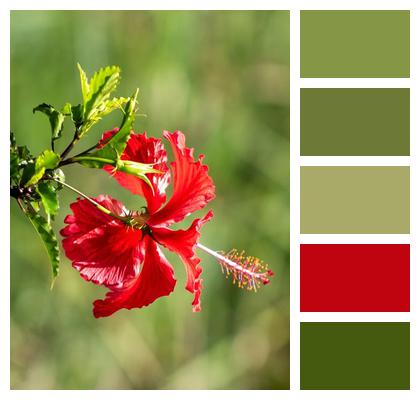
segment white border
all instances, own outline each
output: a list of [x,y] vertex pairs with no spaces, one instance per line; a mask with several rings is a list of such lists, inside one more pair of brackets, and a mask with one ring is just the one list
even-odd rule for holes
[[[6,210],[2,213],[5,220],[1,225],[2,229],[7,229],[7,234],[1,235],[0,246],[0,252],[7,267],[2,269],[0,283],[0,292],[2,296],[0,303],[1,317],[2,317],[0,333],[0,352],[1,356],[0,363],[0,390],[4,392],[10,381],[10,266],[10,203],[9,194],[6,189],[9,184],[9,171],[10,171],[8,146],[9,136],[6,132],[10,130],[10,126],[4,126],[0,139],[0,148],[2,156],[0,159],[1,165],[0,172],[2,193],[1,200],[1,209]],[[10,105],[9,101],[10,83],[10,21],[8,13],[1,11],[0,18],[0,25],[1,51],[3,52],[4,60],[9,60],[3,66],[0,76],[1,87],[0,96],[0,120],[5,121],[10,121]]]
[[410,322],[410,312],[336,312],[300,312],[300,322]]
[[410,234],[337,234],[302,234],[300,237],[300,244],[371,244],[410,244]]
[[300,165],[303,166],[410,166],[410,157],[406,156],[332,156],[325,157],[323,156],[300,156]]
[[[8,232],[3,235],[0,244],[1,253],[5,261],[0,281],[0,293],[2,297],[0,304],[2,322],[0,332],[0,395],[2,399],[52,399],[61,398],[72,399],[76,397],[80,399],[128,398],[159,399],[163,398],[180,399],[209,399],[216,395],[228,399],[253,399],[257,396],[267,399],[276,399],[280,397],[288,399],[334,399],[338,396],[344,399],[351,399],[362,394],[364,398],[393,399],[397,397],[410,399],[420,396],[419,378],[420,374],[420,295],[419,291],[420,265],[420,254],[418,248],[420,212],[419,207],[411,207],[411,235],[357,235],[357,241],[361,243],[385,243],[389,240],[396,243],[411,243],[411,312],[389,315],[382,313],[378,316],[364,313],[342,316],[362,321],[365,317],[386,320],[411,321],[411,391],[299,391],[299,320],[321,320],[340,317],[335,314],[315,313],[311,316],[299,312],[299,244],[316,240],[320,243],[348,242],[348,235],[299,235],[299,165],[313,165],[299,155],[299,87],[411,87],[411,157],[399,165],[411,165],[411,204],[420,204],[419,188],[420,164],[419,112],[420,106],[418,73],[419,63],[420,7],[417,0],[355,0],[351,1],[323,0],[297,0],[293,1],[269,0],[252,1],[248,0],[219,0],[195,2],[191,0],[177,1],[166,0],[144,1],[136,3],[131,0],[121,0],[117,2],[92,0],[88,3],[82,0],[74,0],[70,3],[51,0],[29,0],[15,1],[3,0],[0,4],[0,37],[3,60],[10,60],[10,48],[9,11],[13,9],[94,9],[122,10],[139,9],[150,10],[167,9],[201,10],[282,9],[291,11],[291,171],[291,327],[291,391],[222,391],[215,393],[211,391],[9,391],[10,365],[9,316],[10,306],[9,269],[5,266],[10,265],[10,240]],[[299,9],[411,9],[411,78],[388,80],[385,86],[382,79],[361,79],[357,80],[341,79],[300,79],[299,74]],[[0,81],[3,89],[0,93],[0,112],[2,122],[9,120],[10,62],[2,62]],[[7,185],[9,168],[7,155],[8,137],[5,128],[0,136],[2,152],[1,184],[4,189]],[[8,210],[9,198],[5,189],[1,198],[2,210]],[[10,222],[8,212],[2,212],[6,220],[1,224],[5,232]],[[328,159],[316,161],[328,164]],[[383,165],[394,165],[385,160]]]
[[300,87],[303,88],[364,88],[410,88],[410,78],[336,78],[300,78]]
[[290,390],[298,390],[300,386],[300,312],[300,239],[300,162],[299,158],[300,150],[300,14],[298,10],[291,10],[290,15],[290,115]]

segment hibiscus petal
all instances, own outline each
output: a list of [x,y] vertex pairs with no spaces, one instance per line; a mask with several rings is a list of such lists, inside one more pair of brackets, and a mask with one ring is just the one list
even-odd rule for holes
[[[146,133],[140,134],[131,133],[125,149],[121,157],[122,160],[129,160],[142,163],[154,164],[153,168],[163,172],[162,174],[148,174],[147,176],[152,184],[153,190],[141,179],[133,175],[122,172],[114,172],[114,167],[109,165],[103,168],[109,173],[118,181],[120,185],[132,192],[134,194],[143,196],[146,200],[149,213],[157,211],[166,201],[166,189],[169,183],[170,177],[170,171],[166,164],[167,160],[167,154],[163,144],[162,140],[154,138],[148,138]],[[111,130],[104,133],[98,147],[102,147],[112,136],[118,132],[118,128]]]
[[200,300],[202,281],[199,277],[203,269],[199,266],[200,260],[195,253],[195,248],[200,237],[200,228],[213,217],[213,212],[209,211],[204,218],[194,220],[191,226],[186,230],[179,230],[175,231],[162,227],[152,227],[152,236],[161,244],[170,250],[178,254],[182,260],[186,268],[187,278],[185,288],[189,291],[194,294],[194,299],[192,303],[194,312],[200,311]]
[[95,301],[93,311],[95,318],[108,316],[123,308],[129,309],[145,307],[153,302],[160,297],[169,295],[174,289],[176,282],[173,273],[173,269],[155,242],[147,235],[144,239],[146,251],[144,262],[141,272],[133,279],[126,283],[121,287],[113,287],[107,294],[105,299]]
[[167,226],[182,220],[193,212],[198,210],[206,206],[208,202],[215,198],[215,187],[211,178],[208,174],[208,167],[202,164],[203,155],[198,156],[198,161],[194,161],[193,154],[193,150],[185,146],[185,137],[183,133],[179,131],[172,133],[165,131],[163,135],[170,143],[175,156],[175,162],[171,163],[173,174],[173,195],[166,205],[150,217],[150,225],[156,225]]
[[108,141],[117,133],[118,133],[119,129],[120,128],[116,127],[109,131],[105,131],[102,136],[97,146],[98,150],[99,149],[103,148]]
[[[59,232],[64,238],[62,242],[66,255],[72,262],[73,267],[78,270],[83,278],[96,284],[103,284],[107,286],[119,285],[123,282],[134,277],[138,272],[144,256],[144,249],[142,237],[142,232],[128,227],[121,222],[99,210],[86,199],[78,200],[70,206],[74,214],[66,216],[65,221],[68,225]],[[121,203],[108,196],[100,196],[94,200],[117,215],[124,215],[127,211]]]

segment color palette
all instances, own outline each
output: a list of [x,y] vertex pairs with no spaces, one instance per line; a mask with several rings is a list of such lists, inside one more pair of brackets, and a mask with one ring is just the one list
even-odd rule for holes
[[[300,100],[300,230],[301,235],[300,252],[300,389],[357,389],[410,389],[410,325],[407,321],[410,309],[410,88],[396,87],[394,78],[410,78],[410,10],[312,10],[300,12],[300,73],[301,79]],[[352,321],[337,322],[346,320],[352,312]],[[309,313],[312,322],[304,322]]]
[[409,323],[401,322],[379,322],[375,323],[353,322],[315,323],[302,323],[300,332],[301,348],[300,368],[301,374],[301,389],[384,389],[410,389],[410,330]]
[[406,88],[338,88],[328,89],[301,89],[300,97],[301,113],[301,155],[306,156],[408,156],[410,152],[410,91]]
[[409,51],[410,41],[409,36],[410,32],[409,11],[393,10],[376,10],[372,11],[346,10],[341,11],[313,10],[301,12],[300,52],[301,70],[301,77],[306,78],[399,78],[410,77],[410,56]]
[[305,312],[406,312],[410,311],[410,246],[406,244],[305,244],[300,246],[300,311]]
[[409,180],[410,176],[408,167],[344,167],[340,166],[328,167],[301,167],[301,234],[405,234],[410,232],[410,199]]

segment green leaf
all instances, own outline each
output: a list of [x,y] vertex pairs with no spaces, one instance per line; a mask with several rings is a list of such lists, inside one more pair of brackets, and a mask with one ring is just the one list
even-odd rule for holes
[[57,167],[60,161],[60,156],[56,153],[50,150],[46,150],[37,158],[36,163],[36,165],[39,166],[45,167],[45,169],[53,169]]
[[10,178],[15,182],[19,180],[19,158],[16,151],[13,151],[11,147],[10,152]]
[[31,204],[35,211],[35,212],[39,212],[40,210],[40,206],[39,201],[30,201],[30,205]]
[[10,178],[13,183],[19,184],[22,174],[21,170],[25,167],[28,163],[33,161],[33,158],[26,146],[17,146],[15,138],[13,133],[11,131],[10,136]]
[[16,145],[16,142],[14,134],[11,131],[10,136],[10,176],[11,180],[16,181],[20,180],[19,179],[19,163],[20,159],[18,153],[18,149]]
[[78,62],[77,65],[77,66],[79,70],[81,85],[82,96],[83,100],[83,104],[87,104],[86,103],[88,100],[89,86],[87,77],[85,72],[82,68]]
[[60,138],[62,134],[63,129],[63,125],[65,118],[65,114],[57,110],[52,106],[48,104],[42,103],[33,109],[34,114],[37,111],[44,113],[49,119],[52,135],[52,140],[54,141]]
[[53,169],[57,167],[60,161],[60,156],[56,153],[51,150],[46,150],[37,157],[35,163],[30,164],[24,169],[22,179],[23,182],[26,187],[36,184],[43,176],[46,170]]
[[87,167],[94,168],[102,168],[106,165],[111,165],[115,167],[115,171],[119,171],[134,175],[145,181],[150,186],[150,182],[146,175],[148,173],[161,173],[161,171],[155,170],[152,164],[145,164],[127,160],[121,160],[121,156],[125,148],[131,133],[135,117],[136,108],[137,102],[138,90],[129,98],[124,111],[124,117],[120,128],[118,132],[100,149],[91,153],[81,156],[75,158],[79,163]]
[[124,111],[123,107],[129,100],[129,98],[119,97],[121,98],[115,98],[106,101],[96,108],[90,115],[89,119],[83,123],[80,132],[80,137],[84,135],[90,128],[105,116],[111,112],[116,109],[120,109]]
[[73,118],[76,125],[79,129],[79,138],[83,136],[89,129],[103,117],[112,111],[118,108],[122,108],[129,100],[123,97],[110,99],[110,95],[118,86],[120,79],[120,68],[116,66],[108,66],[95,72],[89,83],[85,72],[78,63],[80,75],[83,103],[78,110],[72,110]]
[[71,103],[66,102],[61,111],[61,113],[65,115],[66,116],[71,116],[72,112],[72,107]]
[[29,159],[33,158],[29,150],[26,146],[18,146],[17,148],[17,152],[20,159],[20,163],[21,165],[28,161]]
[[80,127],[83,123],[83,106],[80,104],[73,106],[69,103],[65,103],[65,104],[62,109],[61,112],[63,115],[71,117],[72,120],[76,127],[76,128]]
[[11,130],[10,132],[10,147],[16,148],[17,144],[16,143],[16,139],[14,134]]
[[118,132],[100,149],[91,154],[98,157],[107,158],[115,158],[117,155],[116,161],[118,161],[125,148],[131,132],[135,118],[135,113],[137,104],[138,88],[135,93],[131,96],[125,107],[124,116],[123,120]]
[[27,204],[27,215],[38,233],[43,242],[48,254],[50,260],[52,271],[53,279],[51,287],[52,287],[55,279],[58,275],[59,269],[59,252],[58,241],[52,228],[45,218],[34,210],[32,206]]
[[[45,171],[45,169],[36,173],[35,165],[35,161],[30,161],[24,168],[21,177],[20,181],[20,185],[25,186],[30,186],[30,181],[34,180],[35,184],[42,176]],[[41,174],[38,173],[41,172]]]
[[116,66],[107,66],[94,73],[92,78],[89,83],[89,89],[87,97],[84,101],[85,105],[85,118],[89,119],[90,113],[95,112],[96,108],[101,106],[106,100],[108,100],[111,94],[117,87],[119,83],[120,79],[120,68]]
[[48,182],[44,181],[37,184],[37,191],[41,198],[42,204],[45,210],[47,217],[48,223],[52,219],[54,219],[54,217],[57,213],[59,207],[58,196],[56,189],[53,182]]
[[120,97],[118,98],[113,98],[102,103],[101,104],[101,105],[96,108],[95,112],[90,118],[90,120],[94,120],[96,122],[95,123],[105,116],[111,112],[116,109],[121,109],[124,113],[124,109],[123,107],[130,99],[128,98]]
[[81,127],[83,124],[84,119],[83,118],[83,107],[80,103],[79,105],[73,106],[71,108],[71,114],[72,120],[77,128]]

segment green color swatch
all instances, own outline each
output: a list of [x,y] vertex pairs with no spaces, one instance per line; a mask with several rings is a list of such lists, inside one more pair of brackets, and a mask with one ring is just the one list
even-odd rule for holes
[[300,19],[301,63],[301,78],[337,78],[341,77],[356,78],[360,77],[373,78],[400,78],[409,77],[410,71],[410,11],[384,10],[353,11],[346,10],[334,11],[320,10],[301,11]]
[[410,230],[410,174],[409,167],[392,166],[380,167],[349,167],[301,167],[301,234],[408,234]]
[[398,389],[402,390],[410,388],[410,325],[406,322],[352,322],[314,323],[301,323],[300,336],[300,379],[301,389],[330,389],[335,390],[362,389]]
[[301,155],[306,156],[410,156],[410,90],[406,88],[373,88],[317,89],[301,89],[301,119],[300,123]]

